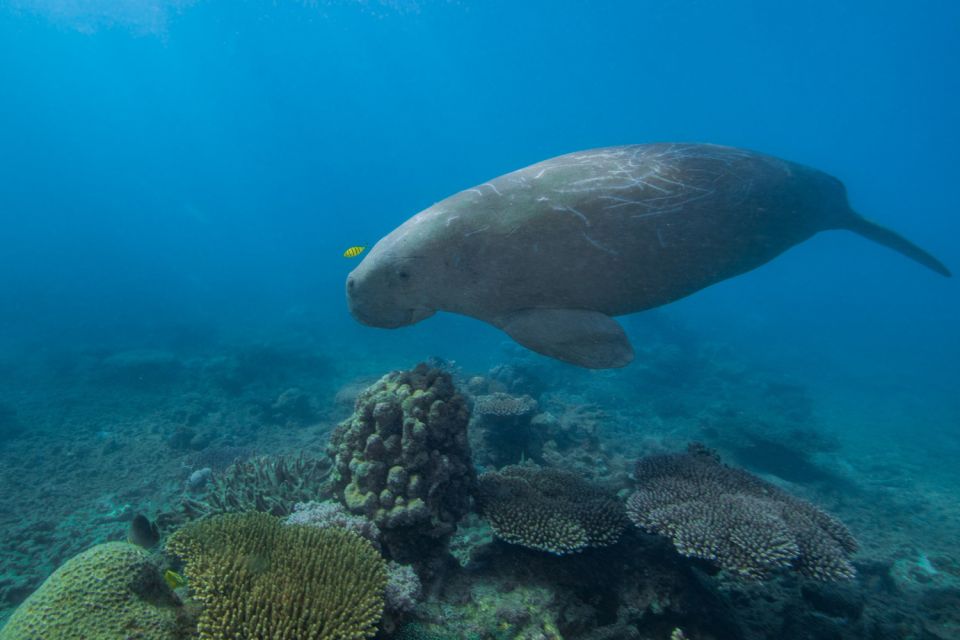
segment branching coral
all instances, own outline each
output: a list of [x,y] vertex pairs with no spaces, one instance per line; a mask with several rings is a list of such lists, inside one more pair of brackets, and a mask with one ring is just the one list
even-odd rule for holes
[[680,554],[708,560],[733,573],[751,579],[762,579],[779,569],[792,568],[809,577],[826,581],[853,578],[855,571],[849,557],[857,548],[856,541],[844,525],[811,504],[793,496],[747,472],[724,465],[716,454],[698,445],[692,445],[688,453],[653,456],[639,460],[635,472],[638,489],[627,502],[628,517],[641,529],[670,537]]
[[145,640],[175,640],[181,637],[180,602],[165,584],[146,551],[128,543],[112,542],[96,546],[72,558],[49,577],[16,611],[0,632],[1,640],[87,640],[95,638],[139,638]]
[[277,516],[284,516],[292,512],[296,503],[309,501],[322,497],[326,491],[325,483],[331,466],[327,460],[309,458],[301,456],[293,459],[277,456],[271,457],[265,456],[243,461],[237,461],[222,473],[214,474],[205,495],[199,499],[184,495],[183,506],[187,516],[193,518],[212,514],[233,512],[258,511]]
[[357,640],[373,636],[383,611],[386,580],[385,563],[370,543],[351,532],[336,528],[322,529],[299,525],[283,526],[280,520],[266,514],[253,512],[244,514],[226,514],[194,522],[174,533],[167,543],[167,550],[183,560],[191,589],[203,606],[198,622],[199,640],[270,638],[274,640]]
[[338,426],[332,435],[328,451],[335,461],[332,479],[336,497],[353,513],[367,517],[380,527],[384,548],[391,558],[402,562],[422,559],[443,550],[458,521],[469,509],[469,496],[476,481],[467,436],[468,411],[465,400],[455,389],[449,374],[422,364],[411,370],[389,374],[360,394],[352,417]]
[[511,543],[560,555],[577,552],[589,547],[607,546],[616,543],[627,523],[622,504],[610,492],[567,471],[520,466],[509,466],[499,471],[485,473],[480,476],[477,494],[478,505],[482,513],[489,521],[497,536]]

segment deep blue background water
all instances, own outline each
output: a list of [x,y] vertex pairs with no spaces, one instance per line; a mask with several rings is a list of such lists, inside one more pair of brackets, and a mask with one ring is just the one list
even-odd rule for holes
[[[343,277],[355,263],[340,256],[346,246],[372,243],[409,216],[455,191],[549,156],[589,147],[664,140],[704,141],[748,147],[817,166],[845,180],[856,209],[904,233],[960,271],[959,222],[960,4],[949,0],[913,2],[720,0],[647,2],[499,1],[448,3],[165,1],[17,0],[0,5],[0,327],[6,347],[113,340],[148,347],[174,326],[267,331],[301,321],[319,329],[346,360],[389,349],[411,359],[433,354],[469,361],[504,341],[496,331],[464,318],[436,317],[418,327],[390,332],[359,327],[349,317],[343,299]],[[880,373],[913,389],[954,389],[960,379],[960,303],[956,279],[948,281],[850,233],[823,234],[759,270],[682,301],[667,311],[701,335],[740,347],[816,381],[837,368],[868,376]]]

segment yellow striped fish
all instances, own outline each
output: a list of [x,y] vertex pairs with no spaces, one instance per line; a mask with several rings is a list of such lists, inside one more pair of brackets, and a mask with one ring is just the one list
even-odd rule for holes
[[367,248],[364,246],[353,246],[344,251],[343,256],[349,258],[353,258],[359,256]]
[[167,569],[164,574],[164,579],[168,586],[173,590],[185,586],[187,582],[185,578],[173,570]]

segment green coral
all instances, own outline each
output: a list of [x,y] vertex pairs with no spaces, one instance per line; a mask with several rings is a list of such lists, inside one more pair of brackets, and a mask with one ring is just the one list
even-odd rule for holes
[[443,552],[460,519],[469,512],[471,493],[476,481],[467,434],[469,411],[465,398],[458,393],[449,373],[421,364],[412,370],[391,372],[361,393],[356,402],[354,414],[336,428],[331,437],[327,452],[335,460],[331,480],[334,495],[351,513],[369,518],[382,532],[381,542],[388,556],[402,562],[413,562]]
[[273,640],[358,640],[372,636],[382,615],[386,580],[385,563],[370,543],[351,532],[336,528],[322,529],[300,525],[284,526],[279,519],[266,514],[253,512],[242,514],[225,514],[191,523],[173,534],[167,543],[167,550],[185,561],[185,573],[196,598],[203,606],[198,623],[200,640],[243,640],[265,638]]
[[164,583],[157,568],[151,561],[148,553],[137,546],[121,542],[111,542],[96,546],[74,557],[58,569],[16,610],[0,633],[0,640],[115,640],[119,638],[136,638],[140,640],[174,640],[182,637],[179,600]]

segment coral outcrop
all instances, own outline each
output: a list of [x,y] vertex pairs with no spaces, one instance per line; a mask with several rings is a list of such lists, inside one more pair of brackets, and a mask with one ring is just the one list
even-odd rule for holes
[[244,461],[237,461],[221,473],[213,473],[205,494],[199,498],[186,494],[183,498],[183,507],[187,517],[194,518],[211,514],[252,511],[258,511],[281,517],[291,513],[297,503],[323,498],[327,490],[326,482],[330,469],[328,460],[304,457],[290,458],[282,456],[263,456]]
[[321,529],[330,528],[336,528],[351,531],[371,542],[377,550],[381,549],[380,539],[381,533],[376,524],[362,516],[349,513],[341,503],[330,500],[321,502],[298,503],[291,514],[283,522],[289,525],[304,525]]
[[412,370],[389,373],[359,395],[353,416],[339,425],[332,435],[328,450],[335,461],[332,479],[335,496],[353,513],[369,518],[379,527],[385,552],[393,559],[402,562],[423,559],[442,552],[457,523],[468,511],[475,478],[467,436],[469,413],[466,402],[456,390],[449,374],[422,364]]
[[478,483],[477,500],[480,511],[489,521],[496,535],[507,542],[560,555],[577,552],[589,547],[602,547],[616,543],[628,523],[621,503],[612,493],[565,470],[515,465],[481,475]]
[[687,453],[651,456],[638,461],[635,473],[638,489],[628,500],[627,509],[630,519],[641,529],[669,537],[681,555],[708,560],[734,574],[750,579],[763,579],[778,570],[791,568],[808,577],[824,581],[851,579],[855,573],[850,557],[857,547],[856,541],[844,525],[811,504],[793,496],[747,472],[724,465],[716,454],[700,445],[692,445]]
[[186,637],[181,621],[179,600],[165,583],[146,551],[134,545],[120,542],[111,542],[96,546],[74,557],[58,569],[16,610],[0,633],[0,640],[87,640],[103,638],[136,638],[144,640],[173,640]]
[[525,459],[531,459],[542,462],[541,452],[545,434],[532,426],[532,421],[538,409],[538,402],[530,395],[512,395],[501,391],[475,396],[473,405],[474,427],[474,439],[477,444],[475,458],[478,464],[496,467],[518,463]]
[[383,611],[386,582],[385,563],[370,543],[351,532],[336,528],[322,529],[299,525],[284,526],[279,519],[266,514],[252,512],[244,514],[225,514],[191,523],[173,534],[167,544],[167,550],[185,562],[184,570],[193,593],[203,606],[198,622],[199,640],[270,638],[274,640],[357,640],[373,636]]
[[474,411],[475,415],[483,417],[491,416],[499,418],[513,418],[529,416],[536,412],[538,405],[536,400],[529,395],[515,396],[506,393],[499,392],[478,396],[474,400]]

